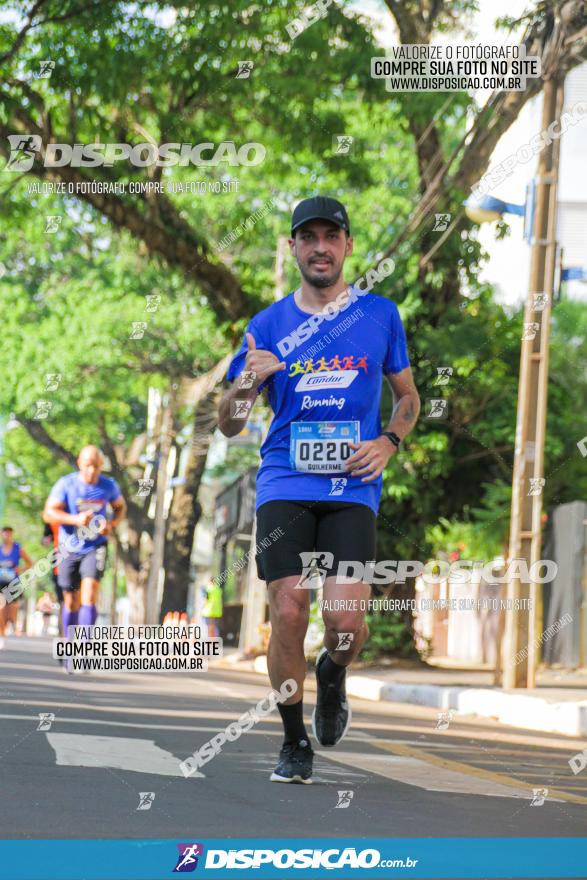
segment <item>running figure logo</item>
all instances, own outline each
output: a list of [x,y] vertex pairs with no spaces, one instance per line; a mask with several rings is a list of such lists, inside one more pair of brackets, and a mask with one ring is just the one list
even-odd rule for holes
[[33,165],[36,153],[41,149],[42,141],[40,136],[24,134],[25,135],[9,135],[8,139],[11,149],[9,158],[4,170],[11,172],[22,172],[30,170]]
[[428,413],[426,413],[426,418],[431,419],[441,419],[447,416],[447,400],[442,398],[432,399],[432,398],[425,401],[430,405],[430,409]]
[[140,798],[138,807],[135,809],[140,810],[149,810],[154,802],[155,796],[155,792],[139,792]]
[[62,373],[47,373],[45,376],[45,391],[57,391],[62,378]]
[[354,136],[344,135],[333,135],[333,146],[335,149],[335,154],[351,154],[354,140]]
[[48,234],[52,234],[58,232],[61,225],[62,215],[47,215],[45,219],[46,219],[46,223],[45,227],[44,232]]
[[254,62],[250,61],[238,61],[238,67],[237,72],[235,78],[249,78],[252,71],[254,67]]
[[452,709],[447,712],[438,713],[437,719],[436,730],[445,730],[449,727],[452,720],[453,714]]
[[533,294],[533,302],[532,311],[543,311],[549,302],[549,295],[544,293]]
[[337,633],[338,639],[338,643],[335,651],[342,651],[349,650],[352,642],[354,639],[354,633],[345,632]]
[[523,323],[524,331],[522,337],[522,341],[534,340],[537,332],[540,326],[538,322]]
[[55,62],[51,60],[39,61],[39,70],[37,74],[36,73],[36,78],[40,79],[41,78],[46,79],[50,78],[53,71],[55,67]]
[[433,228],[433,232],[439,232],[446,231],[449,225],[451,218],[451,213],[435,213],[435,220]]
[[145,311],[150,312],[156,312],[160,304],[161,300],[161,295],[157,294],[151,294],[146,296],[146,300]]
[[173,872],[192,872],[196,869],[198,862],[198,857],[203,855],[203,845],[200,843],[182,843],[177,845],[179,852],[178,860]]
[[246,399],[236,399],[231,401],[231,418],[238,419],[247,419],[252,407],[253,401]]
[[316,588],[315,579],[323,581],[327,573],[332,567],[334,560],[334,554],[330,552],[309,551],[299,553],[303,568],[298,588],[302,589],[312,589]]
[[544,478],[541,477],[537,478],[529,478],[530,484],[530,488],[527,494],[529,496],[540,496],[543,488],[546,482]]
[[55,719],[54,713],[39,713],[39,724],[37,728],[38,731],[43,731],[50,730],[52,723]]
[[341,809],[349,807],[354,794],[352,790],[346,791],[338,791],[337,793],[339,799],[335,807]]
[[345,487],[346,487],[348,480],[347,478],[331,478],[331,482],[332,486],[328,496],[337,496],[342,495]]
[[132,322],[132,327],[131,332],[128,338],[133,340],[138,339],[143,339],[145,331],[148,325],[147,322]]
[[35,402],[36,410],[32,416],[32,420],[39,420],[44,419],[48,417],[52,408],[53,404],[51,401],[45,400],[39,400]]
[[449,382],[449,380],[453,373],[453,367],[437,367],[437,377],[435,385],[447,385]]
[[542,806],[545,802],[548,796],[548,788],[533,788],[533,797],[531,801],[530,806]]
[[248,389],[252,388],[256,377],[255,371],[243,371],[239,378],[238,389]]

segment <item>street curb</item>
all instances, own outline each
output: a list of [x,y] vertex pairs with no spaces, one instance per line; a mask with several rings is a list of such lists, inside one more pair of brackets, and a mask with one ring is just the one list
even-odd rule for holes
[[[506,725],[523,729],[574,736],[587,736],[587,700],[555,702],[540,697],[511,693],[485,688],[396,683],[392,683],[362,675],[350,675],[346,682],[347,695],[371,701],[406,703],[435,708],[441,711],[451,710],[457,713],[495,719]],[[259,656],[249,665],[247,671],[267,675],[267,657]],[[221,663],[223,667],[236,668],[236,664]]]
[[452,710],[458,713],[493,718],[507,725],[524,729],[575,736],[587,735],[587,701],[574,701],[552,702],[544,698],[483,688],[392,683],[366,677],[350,675],[345,686],[348,695],[374,701],[400,702],[432,707],[444,711]]

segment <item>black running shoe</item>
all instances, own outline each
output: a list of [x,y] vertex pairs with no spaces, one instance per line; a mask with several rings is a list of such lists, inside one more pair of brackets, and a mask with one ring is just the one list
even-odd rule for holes
[[334,746],[345,736],[350,725],[352,715],[350,706],[346,699],[346,694],[344,684],[340,688],[333,684],[326,685],[320,681],[319,672],[320,667],[327,655],[327,650],[324,648],[316,660],[317,702],[312,717],[312,727],[314,735],[320,744],[325,747]]
[[278,763],[269,780],[277,782],[311,784],[311,779],[314,753],[308,741],[303,739],[296,743],[290,743],[284,744],[280,751]]

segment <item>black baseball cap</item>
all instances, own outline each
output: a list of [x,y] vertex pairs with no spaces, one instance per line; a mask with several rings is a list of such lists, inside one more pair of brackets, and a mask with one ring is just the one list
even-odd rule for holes
[[292,237],[300,226],[312,220],[322,220],[330,222],[345,230],[350,236],[350,226],[347,212],[343,204],[334,198],[321,196],[302,200],[295,208],[292,215],[291,229]]

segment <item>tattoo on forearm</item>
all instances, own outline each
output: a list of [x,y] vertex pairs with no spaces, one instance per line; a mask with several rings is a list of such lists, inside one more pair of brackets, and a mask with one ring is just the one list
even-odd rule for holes
[[415,416],[414,404],[412,400],[410,400],[407,409],[403,415],[404,420],[409,423],[410,423],[414,420]]

